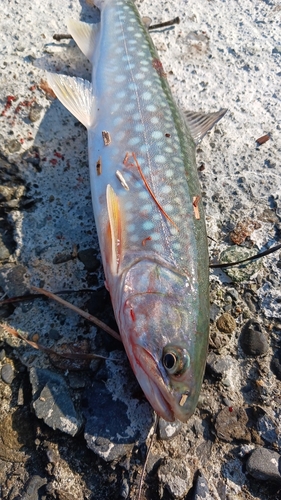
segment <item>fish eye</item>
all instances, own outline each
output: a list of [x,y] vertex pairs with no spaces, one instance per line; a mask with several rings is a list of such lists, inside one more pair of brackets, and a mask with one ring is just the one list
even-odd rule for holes
[[190,358],[188,352],[184,348],[172,346],[167,345],[163,351],[162,362],[164,367],[168,374],[178,376],[182,374],[190,365]]

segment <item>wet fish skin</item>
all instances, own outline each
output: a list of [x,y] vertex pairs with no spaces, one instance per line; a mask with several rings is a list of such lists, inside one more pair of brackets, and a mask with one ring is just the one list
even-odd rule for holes
[[96,4],[101,10],[101,23],[93,26],[75,21],[69,21],[69,30],[80,47],[93,64],[92,84],[81,79],[58,75],[49,75],[48,82],[62,102],[87,128],[91,185],[94,212],[106,279],[121,337],[133,370],[147,398],[157,413],[169,422],[178,419],[185,421],[193,414],[199,397],[207,356],[209,319],[208,259],[207,242],[202,200],[195,159],[195,142],[191,132],[199,141],[223,113],[188,115],[189,128],[170,91],[166,75],[150,36],[132,0],[97,0]]

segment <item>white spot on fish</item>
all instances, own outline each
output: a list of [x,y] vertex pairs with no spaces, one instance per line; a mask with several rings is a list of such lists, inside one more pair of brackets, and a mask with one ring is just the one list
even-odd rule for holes
[[163,246],[160,244],[155,243],[154,245],[153,243],[153,249],[158,252],[159,252],[159,253],[163,251]]
[[135,127],[135,131],[138,132],[143,132],[145,128],[143,124],[142,123],[138,123]]
[[116,94],[116,96],[119,100],[120,99],[124,98],[126,96],[126,92],[123,90],[122,90],[120,91]]
[[152,134],[153,139],[161,139],[163,137],[163,133],[161,131],[157,130],[158,131],[153,131]]
[[167,194],[171,192],[171,185],[170,187],[167,183],[165,186],[164,184],[161,188],[161,192],[165,194]]
[[133,223],[129,223],[131,224],[127,224],[126,228],[128,232],[134,232],[136,228],[136,225]]
[[160,238],[160,234],[158,233],[153,233],[152,238],[153,241],[159,240]]
[[150,195],[146,190],[142,190],[141,192],[140,190],[139,196],[138,194],[139,198],[143,199],[147,199],[151,196]]
[[144,222],[143,222],[142,226],[144,230],[150,230],[154,228],[154,223],[152,221],[148,220]]
[[136,113],[132,115],[133,120],[137,121],[140,120],[141,117],[139,112]]
[[135,75],[135,79],[139,80],[145,78],[145,75],[142,73],[138,73]]
[[111,110],[113,113],[119,110],[120,106],[120,103],[119,102],[115,102],[115,104],[114,102],[111,108]]
[[140,146],[139,149],[141,153],[147,153],[148,149],[147,145],[145,144],[144,144]]
[[172,169],[169,169],[165,170],[165,175],[170,178],[171,177],[172,177],[174,173]]
[[138,242],[139,240],[139,235],[133,234],[131,235],[130,236],[130,241],[134,243]]
[[155,112],[157,108],[156,107],[154,104],[149,104],[151,105],[146,106],[146,110],[151,112]]
[[120,83],[125,81],[126,80],[126,76],[124,75],[117,75],[115,78],[115,82]]
[[132,83],[129,83],[128,88],[131,90],[136,90],[136,84],[134,82],[130,82]]
[[133,146],[139,143],[140,142],[140,138],[138,137],[132,137],[130,140],[129,138],[128,145]]
[[[166,204],[168,205],[165,205],[165,210],[168,214],[169,213],[173,212],[174,207],[170,204]],[[175,220],[175,217],[174,218]]]
[[149,100],[153,97],[152,96],[151,92],[146,91],[146,93],[145,91],[142,95],[142,98],[145,100]]
[[132,111],[135,107],[135,103],[133,102],[126,104],[124,108],[126,112],[127,111]]
[[113,122],[114,126],[118,126],[119,125],[123,122],[123,118],[120,116],[118,117],[116,117]]
[[114,137],[117,141],[121,141],[123,140],[125,136],[125,132],[123,131],[119,131]]
[[162,163],[162,164],[166,162],[166,157],[163,155],[156,155],[155,157],[155,161],[158,163]]
[[159,118],[155,116],[152,116],[150,121],[152,122],[150,123],[157,124],[159,123]]

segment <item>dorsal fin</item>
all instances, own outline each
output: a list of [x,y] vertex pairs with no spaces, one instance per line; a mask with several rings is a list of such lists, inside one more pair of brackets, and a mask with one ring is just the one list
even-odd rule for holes
[[80,49],[90,61],[92,61],[95,44],[96,36],[99,29],[100,24],[91,24],[80,21],[71,18],[67,18],[67,25],[69,33],[70,33]]
[[228,109],[222,109],[217,112],[208,113],[187,111],[184,112],[185,119],[192,136],[194,140],[195,144],[198,144],[203,138],[210,129],[224,116]]
[[59,74],[48,73],[47,78],[49,86],[52,88],[58,98],[67,109],[88,129],[93,124],[94,116],[94,111],[93,106],[94,102],[94,98],[92,94],[92,86],[90,82],[82,79]]

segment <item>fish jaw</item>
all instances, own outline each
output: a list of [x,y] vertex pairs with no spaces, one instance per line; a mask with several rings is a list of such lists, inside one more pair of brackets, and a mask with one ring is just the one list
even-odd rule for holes
[[[157,414],[167,421],[173,422],[177,419],[185,423],[194,412],[196,406],[197,400],[191,405],[189,399],[193,393],[192,382],[190,379],[189,390],[186,389],[186,384],[183,392],[177,391],[171,387],[167,378],[163,375],[159,361],[155,360],[147,350],[139,345],[133,345],[133,359],[130,360],[135,374],[148,400]],[[188,399],[188,411],[181,402],[185,403]]]

